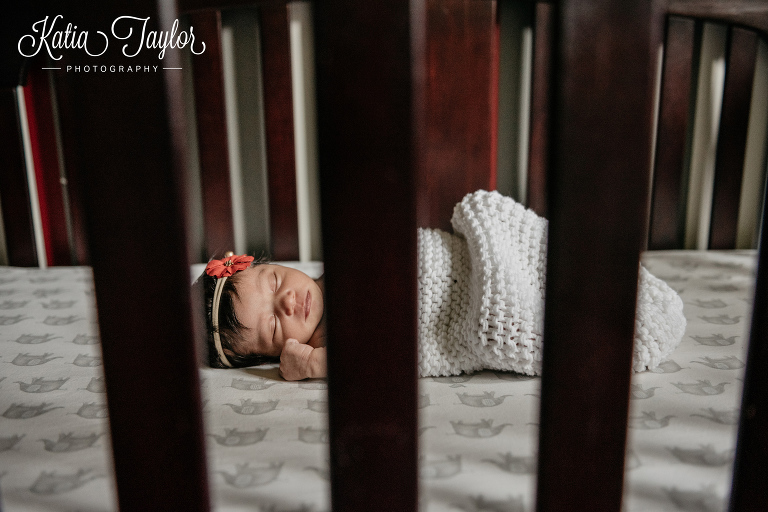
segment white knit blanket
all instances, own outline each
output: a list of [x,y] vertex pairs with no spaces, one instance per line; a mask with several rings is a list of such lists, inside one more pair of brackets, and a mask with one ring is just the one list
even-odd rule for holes
[[[547,238],[547,221],[511,199],[496,192],[479,191],[468,195],[453,209],[452,225],[456,235],[433,229],[418,229],[419,269],[419,376],[446,376],[483,369],[506,370],[532,375],[541,374]],[[633,359],[633,371],[653,369],[671,353],[681,340],[686,326],[682,301],[676,292],[641,266],[640,270]]]

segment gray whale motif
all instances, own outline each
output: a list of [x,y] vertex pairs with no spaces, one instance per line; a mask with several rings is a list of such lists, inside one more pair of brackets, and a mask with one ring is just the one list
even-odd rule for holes
[[46,276],[45,275],[41,276],[33,277],[29,278],[29,282],[35,284],[40,284],[58,281],[60,277],[56,276]]
[[89,383],[85,389],[90,392],[95,393],[106,393],[106,385],[104,377],[92,377]]
[[733,462],[734,453],[733,449],[724,450],[719,452],[715,450],[713,446],[708,444],[695,449],[687,449],[679,447],[666,447],[680,462],[693,465],[713,467],[722,466]]
[[235,413],[243,415],[258,415],[267,413],[274,410],[279,402],[279,400],[270,400],[263,402],[255,402],[250,399],[241,399],[241,405],[237,405],[228,403],[223,405],[230,406]]
[[469,497],[470,502],[467,504],[453,504],[452,507],[468,512],[523,512],[527,511],[522,496],[514,498],[510,497],[504,500],[493,500],[487,499],[481,495],[479,496]]
[[419,457],[419,477],[426,480],[450,478],[461,472],[461,455],[447,455],[444,460],[426,461],[424,457]]
[[91,403],[84,403],[76,413],[80,417],[88,419],[103,419],[108,417],[108,412],[107,405],[100,403],[93,402]]
[[676,416],[669,415],[662,418],[658,419],[655,412],[641,412],[641,416],[637,417],[630,417],[628,425],[630,428],[634,428],[646,430],[658,429],[666,427],[669,425],[671,419]]
[[12,316],[0,316],[0,325],[4,326],[11,325],[18,323],[22,321],[32,317],[27,317],[22,314]]
[[711,490],[707,489],[695,491],[685,491],[674,487],[663,489],[670,500],[678,509],[693,512],[722,512],[725,508],[725,501]]
[[699,318],[703,320],[708,323],[718,325],[734,325],[740,322],[741,316],[736,316],[732,317],[724,314],[723,315],[713,316],[700,316]]
[[62,385],[66,383],[69,379],[68,377],[54,380],[46,380],[43,378],[33,378],[32,382],[26,383],[19,381],[15,382],[19,385],[21,391],[29,393],[45,393],[60,389]]
[[712,285],[707,288],[710,290],[716,292],[733,292],[738,291],[742,289],[741,287],[730,284],[723,284],[719,285]]
[[650,370],[652,373],[661,374],[675,373],[683,369],[673,360],[666,360],[661,363],[654,369]]
[[233,378],[231,382],[231,387],[235,389],[242,390],[251,391],[268,389],[270,387],[276,384],[276,382],[272,382],[266,379],[256,379],[256,380],[240,378]]
[[307,409],[315,412],[322,413],[328,413],[328,400],[307,400]]
[[692,361],[692,363],[702,364],[711,368],[725,370],[740,369],[744,367],[744,363],[734,356],[729,356],[727,357],[719,358],[699,357],[705,361]]
[[514,395],[504,395],[499,397],[495,397],[495,392],[485,392],[480,395],[473,395],[466,393],[456,393],[462,404],[474,407],[494,407],[502,404],[505,398],[513,396]]
[[672,384],[683,392],[688,394],[702,396],[709,396],[722,394],[725,390],[725,385],[729,384],[731,383],[724,382],[714,386],[709,380],[700,380],[696,383],[684,383],[680,382]]
[[70,474],[57,474],[54,472],[41,472],[38,478],[29,489],[31,492],[40,495],[51,495],[58,494],[76,489],[101,476],[92,474],[93,470],[87,469],[79,469],[76,473]]
[[241,489],[265,485],[275,480],[278,476],[283,465],[283,462],[274,462],[266,466],[260,467],[252,467],[247,463],[236,465],[235,473],[231,473],[223,471],[216,471],[221,474],[227,484],[233,487]]
[[48,316],[42,323],[52,326],[57,326],[68,325],[83,319],[75,315],[71,315],[66,317],[52,316]]
[[45,353],[41,355],[33,355],[26,353],[20,353],[15,357],[11,363],[17,366],[35,366],[44,364],[52,360],[61,358],[61,356],[50,357],[54,355],[51,353]]
[[21,435],[14,435],[7,437],[0,437],[0,453],[13,449],[20,440],[25,437],[25,433]]
[[40,289],[33,291],[33,295],[38,298],[46,298],[51,295],[56,295],[61,293],[65,291],[64,289],[60,288],[53,289]]
[[4,417],[10,419],[27,419],[42,415],[55,409],[64,408],[60,406],[56,407],[48,407],[53,404],[43,402],[39,405],[35,406],[14,403],[1,415]]
[[698,299],[688,303],[700,308],[707,309],[715,309],[727,307],[727,303],[726,303],[720,299],[708,300],[700,300]]
[[49,452],[58,453],[73,452],[93,447],[98,440],[103,434],[95,433],[83,436],[75,436],[72,432],[59,434],[59,438],[55,441],[47,439],[40,439],[39,441],[43,442],[45,450]]
[[61,338],[60,336],[55,336],[50,333],[35,335],[37,334],[24,334],[18,337],[14,342],[21,344],[39,344],[48,342],[54,339]]
[[299,427],[298,434],[298,439],[303,442],[310,444],[323,444],[329,442],[329,438],[328,429],[324,428],[306,427]]
[[497,436],[506,426],[512,426],[512,424],[504,424],[493,426],[493,420],[489,419],[485,419],[477,423],[465,423],[461,421],[456,422],[452,421],[450,422],[456,434],[470,438],[485,438]]
[[652,387],[645,390],[642,385],[638,384],[632,384],[631,387],[631,399],[647,399],[653,397],[656,389],[661,389],[658,387]]
[[86,354],[78,354],[72,364],[81,367],[97,367],[102,365],[102,358],[97,356],[89,356]]
[[0,303],[0,310],[7,310],[18,309],[23,307],[31,301],[18,300],[16,301],[11,300],[7,300]]
[[99,344],[99,336],[95,335],[78,334],[73,338],[72,343],[79,345],[95,345]]
[[737,425],[739,422],[739,416],[740,412],[739,409],[719,410],[712,408],[701,409],[709,414],[691,414],[690,417],[701,417],[713,422],[725,425]]
[[709,336],[691,336],[696,342],[702,345],[709,346],[729,346],[735,344],[737,336],[733,336],[726,338],[721,334],[716,334]]
[[536,472],[537,464],[537,460],[535,456],[516,456],[509,452],[496,454],[498,455],[498,459],[483,459],[482,462],[487,462],[495,465],[500,469],[506,472],[514,474],[533,474]]
[[208,434],[214,438],[219,445],[226,446],[244,446],[256,444],[264,439],[269,429],[257,429],[253,431],[240,431],[236,428],[233,429],[225,428],[225,435],[223,436],[212,434]]
[[73,307],[77,300],[64,301],[56,300],[52,300],[46,303],[42,303],[43,308],[52,310],[65,309]]

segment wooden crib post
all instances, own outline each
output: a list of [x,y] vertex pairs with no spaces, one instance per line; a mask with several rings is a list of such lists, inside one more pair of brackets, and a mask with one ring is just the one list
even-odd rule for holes
[[657,37],[649,1],[564,0],[556,4],[553,131],[548,210],[550,218],[540,428],[537,509],[541,511],[597,510],[618,512],[621,506],[630,375],[639,256],[645,240],[651,146],[652,96]]
[[421,163],[418,142],[419,113],[423,112],[423,99],[414,93],[423,76],[413,76],[422,63],[424,2],[404,0],[360,1],[329,0],[315,3],[319,161],[321,180],[322,224],[327,298],[331,495],[333,512],[417,510],[416,248],[415,171]]
[[[94,69],[95,59],[82,52],[69,52],[67,64],[80,67],[62,74],[63,96],[70,103],[71,125],[78,137],[72,140],[77,160],[93,269],[120,511],[169,510],[208,511],[209,502],[197,360],[194,348],[182,186],[186,145],[180,70],[181,64],[180,54],[169,49],[161,61],[156,49],[144,49],[136,58],[123,57],[120,44],[113,44],[99,62],[107,69]],[[114,20],[122,15],[149,17],[148,30],[169,30],[176,16],[174,3],[145,0],[103,3],[83,1],[67,9],[69,17],[81,27],[109,32]],[[123,72],[109,72],[111,64],[124,66]]]
[[[762,218],[762,232],[759,245],[758,264],[750,335],[745,374],[739,426],[729,510],[733,512],[750,511],[763,511],[768,509],[768,428],[768,374],[765,370],[768,366],[768,230],[768,207],[764,206]],[[764,196],[764,205],[768,200],[768,188]]]

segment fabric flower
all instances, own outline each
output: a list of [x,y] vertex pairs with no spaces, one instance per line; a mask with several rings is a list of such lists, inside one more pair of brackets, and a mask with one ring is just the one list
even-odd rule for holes
[[205,271],[207,275],[218,278],[231,276],[237,272],[248,268],[254,259],[254,257],[246,255],[229,255],[224,258],[219,260],[211,260],[206,267]]

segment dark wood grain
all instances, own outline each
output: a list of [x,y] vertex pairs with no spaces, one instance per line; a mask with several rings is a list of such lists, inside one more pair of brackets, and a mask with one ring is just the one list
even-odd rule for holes
[[[758,265],[746,368],[744,378],[744,383],[729,510],[733,512],[755,512],[768,510],[768,471],[768,374],[765,370],[768,365],[768,236],[761,236],[758,252]],[[762,225],[768,227],[768,208],[763,208]]]
[[689,139],[688,135],[695,99],[692,95],[695,63],[698,54],[695,50],[701,31],[694,20],[671,16],[667,22],[661,90],[653,183],[649,244],[650,250],[682,249],[684,241],[686,192],[683,187],[683,181],[688,175],[684,170]]
[[426,60],[425,65],[427,122],[424,127],[426,150],[423,173],[419,174],[419,225],[450,230],[450,219],[454,206],[465,194],[480,189],[495,189],[495,148],[496,126],[494,112],[498,106],[494,92],[497,76],[494,70],[498,67],[498,40],[495,36],[496,24],[496,2],[478,2],[474,0],[428,0],[426,15]]
[[289,31],[288,9],[286,5],[264,6],[259,10],[261,25],[262,61],[264,82],[263,86],[266,139],[267,167],[269,188],[270,232],[272,257],[276,260],[299,260],[299,250],[295,149],[294,140],[293,107],[290,36]]
[[27,85],[24,89],[26,101],[31,144],[36,176],[43,231],[45,237],[46,259],[49,266],[73,264],[71,247],[67,226],[67,215],[59,165],[59,153],[52,101],[52,92],[50,88],[49,71],[41,70],[41,62],[37,61],[29,68]]
[[[62,79],[68,82],[66,101],[72,114],[70,127],[77,135],[72,141],[80,165],[77,186],[82,189],[87,235],[91,252],[119,507],[121,511],[169,510],[208,511],[209,499],[197,361],[191,317],[189,275],[182,190],[186,150],[181,73],[176,70],[162,71],[162,66],[181,67],[180,54],[169,50],[161,62],[155,52],[144,52],[133,58],[122,57],[117,44],[102,57],[112,65],[161,66],[159,72],[107,73],[67,73]],[[160,7],[153,0],[102,3],[85,1],[67,7],[85,26],[107,27],[123,13],[150,18],[149,30],[168,29],[176,15],[172,3]],[[69,57],[73,66],[94,65],[94,58],[74,51]]]
[[[416,511],[418,507],[417,459],[416,300],[416,210],[415,171],[423,162],[416,139],[423,134],[417,128],[425,114],[423,93],[416,95],[425,80],[425,27],[418,24],[427,9],[422,2],[402,0],[328,0],[315,4],[315,40],[322,223],[327,298],[330,454],[332,508],[335,512]],[[413,28],[409,23],[411,13],[415,13]]]
[[27,174],[17,102],[16,88],[5,87],[0,90],[0,149],[0,161],[4,163],[0,176],[0,202],[5,232],[8,260],[8,264],[15,266],[38,266],[38,261],[27,178]]
[[550,124],[550,111],[552,100],[552,55],[554,40],[554,4],[541,2],[535,5],[531,101],[530,133],[527,190],[527,206],[543,217],[547,217],[547,172],[549,164]]
[[539,448],[537,511],[563,511],[589,510],[616,511],[621,509],[627,417],[639,256],[646,240],[656,42],[663,27],[652,24],[652,7],[647,1],[560,1],[556,24],[557,33],[552,156],[549,181],[549,234]]
[[709,249],[735,249],[738,227],[738,218],[751,100],[756,61],[758,39],[755,32],[731,26],[728,37],[728,50],[723,98],[718,135],[709,240]]
[[219,11],[207,10],[193,13],[189,16],[190,24],[199,38],[206,43],[206,51],[199,55],[192,55],[194,95],[197,120],[197,129],[203,209],[203,219],[206,255],[202,255],[204,261],[212,257],[234,249],[234,234],[231,190],[229,184],[230,179],[228,145],[221,39],[221,15]]

